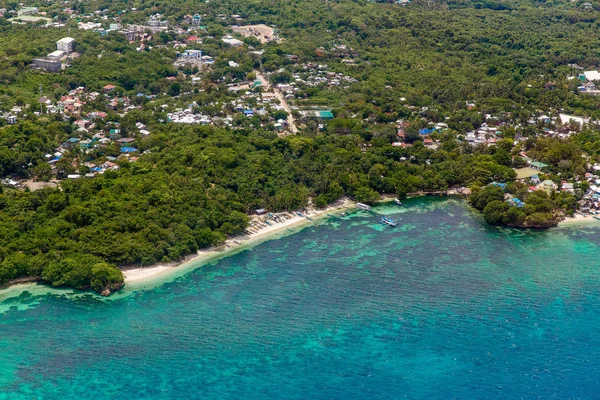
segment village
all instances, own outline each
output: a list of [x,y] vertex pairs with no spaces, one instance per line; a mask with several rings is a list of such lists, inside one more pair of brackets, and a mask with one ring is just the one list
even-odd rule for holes
[[[167,50],[173,52],[172,64],[178,74],[164,78],[165,82],[178,89],[166,93],[130,92],[112,81],[99,88],[76,87],[56,100],[40,93],[38,111],[34,111],[34,118],[46,115],[55,115],[73,127],[71,135],[50,153],[45,155],[51,172],[42,177],[54,186],[62,179],[88,178],[119,168],[119,162],[136,162],[146,151],[141,142],[152,133],[154,127],[166,124],[210,125],[234,130],[260,128],[269,130],[281,137],[314,127],[320,131],[327,131],[328,123],[337,117],[330,107],[311,103],[311,93],[333,92],[350,93],[360,80],[340,71],[354,67],[360,60],[359,54],[344,43],[332,43],[327,50],[320,48],[315,51],[318,57],[333,55],[336,63],[301,61],[297,55],[287,54],[285,67],[267,73],[256,69],[250,62],[263,54],[262,46],[284,42],[277,29],[264,24],[247,25],[240,15],[217,15],[216,20],[229,23],[228,33],[218,38],[209,34],[206,25],[211,20],[205,15],[187,14],[177,21],[165,15],[155,14],[136,23],[122,22],[126,15],[135,15],[137,10],[133,8],[115,14],[103,9],[80,17],[74,9],[62,10],[71,18],[78,18],[77,29],[109,39],[115,35],[122,37],[139,52]],[[392,147],[409,148],[419,143],[433,152],[441,146],[440,137],[449,133],[468,146],[495,146],[507,130],[515,130],[513,148],[521,147],[535,131],[535,137],[551,137],[566,139],[586,128],[598,126],[598,121],[557,110],[540,110],[525,121],[517,119],[509,113],[493,114],[479,112],[476,102],[466,102],[465,109],[479,114],[481,123],[458,131],[449,127],[450,117],[441,120],[430,117],[429,108],[413,106],[408,100],[401,98],[405,108],[411,111],[411,117],[390,124],[396,132]],[[558,185],[545,177],[545,164],[527,157],[525,150],[518,154],[525,166],[516,170],[518,180],[528,184],[530,190],[565,191],[585,190],[579,205],[580,212],[594,212],[600,208],[600,193],[599,164],[589,164],[586,175]],[[80,56],[75,38],[68,36],[56,41],[56,51],[32,60],[32,67],[46,73],[59,73],[68,68]],[[46,13],[30,6],[13,13],[0,10],[0,14],[10,16],[13,23],[36,22],[30,18],[46,18]],[[582,83],[577,89],[583,94],[595,94],[595,82],[600,80],[600,72],[584,71],[575,78]],[[2,115],[9,127],[32,115],[26,112],[32,106],[27,104],[4,111]],[[123,129],[119,121],[133,112],[152,111],[153,119],[135,120]],[[205,92],[209,84],[221,89],[214,101],[206,103],[194,99]],[[5,186],[22,187],[31,181],[13,175],[2,182]],[[365,124],[377,125],[386,124],[352,114],[348,116]],[[208,78],[214,70],[223,72],[223,78]],[[159,36],[169,39],[158,45],[154,38]],[[333,133],[344,134],[349,130],[337,127]],[[518,198],[506,198],[515,204],[522,204]],[[59,21],[45,26],[61,28]],[[361,144],[361,149],[366,152],[371,144]]]

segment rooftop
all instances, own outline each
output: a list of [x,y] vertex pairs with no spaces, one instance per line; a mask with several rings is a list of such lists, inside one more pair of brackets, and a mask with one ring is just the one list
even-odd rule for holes
[[76,40],[70,37],[66,37],[61,39],[56,43],[62,43],[66,44],[71,43],[75,41]]

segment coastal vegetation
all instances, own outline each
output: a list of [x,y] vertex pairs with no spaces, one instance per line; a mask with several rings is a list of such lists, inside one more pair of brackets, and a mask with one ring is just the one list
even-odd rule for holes
[[[600,18],[573,5],[521,1],[468,3],[457,1],[440,4],[416,1],[407,8],[393,4],[346,0],[323,2],[311,0],[202,3],[174,0],[162,2],[136,1],[136,12],[121,13],[131,5],[119,1],[78,3],[71,12],[92,14],[100,9],[124,23],[140,23],[156,12],[167,16],[172,25],[180,22],[185,15],[199,13],[206,17],[199,39],[186,45],[216,59],[207,70],[172,64],[188,38],[186,32],[145,35],[142,46],[113,31],[104,37],[93,31],[78,31],[75,18],[68,22],[76,34],[78,56],[69,60],[69,67],[54,74],[30,69],[32,60],[53,50],[55,41],[66,34],[66,29],[11,24],[0,17],[0,113],[22,108],[18,122],[10,126],[0,117],[0,178],[59,182],[56,186],[33,191],[3,187],[0,196],[0,285],[22,277],[35,277],[53,285],[109,292],[123,285],[122,266],[140,266],[179,260],[199,249],[222,244],[228,236],[243,233],[254,210],[298,210],[311,204],[321,208],[345,195],[364,203],[375,203],[383,193],[404,197],[411,193],[444,191],[453,187],[471,187],[470,202],[490,224],[529,228],[553,227],[565,215],[572,214],[586,189],[585,182],[568,192],[534,189],[514,172],[530,159],[547,164],[538,178],[560,188],[564,179],[582,178],[590,164],[600,160],[600,135],[591,125],[574,135],[546,137],[548,122],[533,120],[539,109],[575,113],[591,118],[600,118],[598,97],[578,95],[576,83],[565,76],[579,72],[576,65],[598,65]],[[324,64],[322,76],[344,76],[341,85],[309,84],[294,93],[292,116],[302,120],[301,110],[330,109],[331,119],[305,118],[297,135],[281,135],[274,122],[288,118],[287,110],[271,110],[271,116],[235,111],[240,96],[229,89],[243,81],[252,107],[265,89],[262,85],[250,86],[261,70],[275,86],[301,81]],[[270,23],[286,40],[262,44],[257,38],[243,38],[243,47],[230,47],[219,39],[227,33],[234,13],[248,23]],[[79,89],[98,94],[81,102],[78,114],[44,113],[39,89],[51,104]],[[215,118],[214,126],[174,124],[166,111],[185,110]],[[122,148],[114,142],[99,147],[70,145],[68,140],[95,140],[115,133],[115,138],[134,141],[124,158]],[[485,125],[494,126],[494,139],[476,144],[465,139],[466,134]],[[92,177],[84,177],[92,169],[109,162],[112,168]],[[47,5],[49,16],[62,16],[64,6]],[[74,123],[93,121],[95,132],[79,129]],[[7,10],[17,10],[17,2],[0,2]],[[151,130],[141,134],[141,125]]]
[[358,136],[326,135],[278,138],[275,134],[256,130],[231,132],[211,127],[168,125],[139,143],[146,153],[134,164],[122,159],[119,171],[109,171],[98,177],[63,181],[59,189],[47,188],[31,192],[6,189],[0,195],[0,282],[24,276],[40,276],[43,280],[59,286],[65,285],[81,288],[98,286],[96,279],[119,282],[120,272],[115,266],[143,265],[176,260],[199,249],[221,244],[227,236],[241,233],[247,226],[248,214],[261,207],[274,211],[299,209],[306,206],[311,198],[318,207],[347,195],[364,202],[377,201],[382,193],[395,193],[402,197],[411,192],[445,190],[450,186],[474,183],[484,184],[487,179],[509,180],[514,174],[511,168],[494,163],[492,156],[478,151],[467,154],[449,137],[445,151],[434,151],[418,145],[405,149],[382,144],[363,153],[357,145],[362,139]]

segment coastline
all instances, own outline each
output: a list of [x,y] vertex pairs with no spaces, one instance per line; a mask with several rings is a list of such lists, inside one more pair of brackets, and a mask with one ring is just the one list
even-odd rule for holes
[[600,222],[600,221],[596,219],[594,215],[588,214],[575,213],[573,217],[566,217],[558,223],[558,227],[563,226],[568,226],[577,224],[582,223],[588,224],[589,223],[596,223]]
[[197,264],[205,263],[214,259],[227,256],[255,245],[287,233],[296,233],[296,229],[311,225],[328,214],[335,212],[340,212],[354,207],[355,202],[347,198],[343,198],[323,209],[310,208],[300,216],[293,212],[287,212],[274,214],[281,222],[275,222],[270,218],[270,225],[264,223],[265,216],[252,216],[251,220],[253,224],[245,234],[239,236],[228,238],[223,246],[213,247],[199,251],[195,254],[187,257],[179,262],[156,264],[145,267],[122,269],[125,279],[125,286],[135,287],[142,286],[177,270],[189,271],[184,267],[193,265],[193,269],[201,267]]
[[[131,266],[122,268],[125,280],[124,288],[113,293],[110,297],[117,298],[132,290],[159,285],[201,267],[205,264],[218,259],[229,256],[269,240],[275,239],[295,233],[308,226],[318,223],[320,219],[335,213],[340,213],[347,210],[355,210],[355,202],[347,198],[343,198],[322,209],[309,208],[300,217],[294,212],[286,212],[274,214],[281,217],[280,222],[275,223],[270,219],[270,225],[264,224],[265,215],[261,216],[251,216],[251,220],[254,224],[250,232],[234,237],[228,238],[222,246],[207,248],[185,257],[179,261],[167,263],[158,263],[144,267]],[[69,288],[54,288],[39,282],[39,279],[27,278],[20,278],[0,286],[0,297],[4,298],[10,293],[14,293],[35,288],[41,291],[52,291],[69,292],[74,290]],[[593,215],[576,213],[573,217],[566,217],[558,223],[557,227],[568,227],[581,226],[600,222]],[[385,204],[390,202],[398,196],[392,195],[383,195],[377,204]],[[453,190],[450,195],[465,195],[460,191]],[[419,195],[412,194],[411,198],[428,195],[419,193]]]

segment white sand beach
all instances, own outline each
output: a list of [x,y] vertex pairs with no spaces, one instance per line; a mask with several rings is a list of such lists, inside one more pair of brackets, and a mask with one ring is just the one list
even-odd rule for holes
[[600,223],[600,221],[595,218],[594,219],[594,215],[588,214],[575,213],[573,217],[566,217],[563,221],[559,222],[559,226],[574,225],[578,224],[599,223]]
[[291,212],[274,214],[279,222],[269,219],[270,226],[264,222],[266,216],[252,216],[251,225],[246,234],[228,239],[223,246],[202,250],[180,262],[163,264],[123,270],[126,284],[136,286],[153,280],[173,271],[173,269],[183,267],[192,263],[196,265],[203,261],[208,261],[240,251],[251,246],[279,236],[294,232],[293,228],[298,229],[316,222],[321,218],[335,212],[341,212],[346,209],[353,208],[355,203],[347,199],[343,199],[324,209],[308,209],[300,216],[295,212]]

